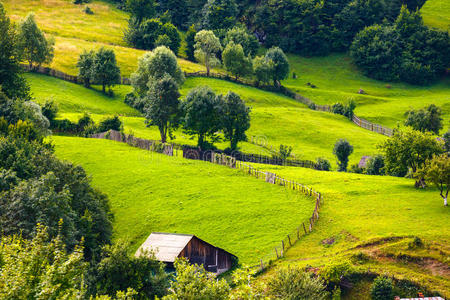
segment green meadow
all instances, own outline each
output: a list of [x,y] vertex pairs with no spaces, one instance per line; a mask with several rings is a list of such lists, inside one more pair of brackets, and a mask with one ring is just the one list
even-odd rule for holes
[[254,264],[278,245],[282,238],[307,219],[314,207],[313,199],[291,190],[286,190],[280,186],[270,185],[261,180],[249,176],[237,170],[205,162],[167,156],[135,148],[114,141],[72,137],[52,136],[52,140],[58,157],[81,165],[92,177],[93,185],[108,195],[112,210],[115,216],[114,225],[114,239],[129,239],[133,245],[129,252],[134,252],[151,232],[173,232],[194,234],[201,238],[238,256],[242,264]]
[[[207,85],[217,92],[224,94],[231,90],[237,92],[252,109],[251,116],[251,126],[248,132],[248,136],[255,136],[276,148],[281,144],[292,146],[296,158],[314,160],[318,157],[324,157],[334,163],[335,159],[332,153],[334,143],[341,138],[348,139],[355,149],[354,153],[350,158],[352,163],[357,163],[362,155],[369,155],[377,153],[376,145],[385,139],[385,137],[358,127],[343,116],[322,112],[312,111],[303,104],[297,102],[285,96],[221,80],[205,78],[188,78],[180,91],[183,96],[192,88],[198,85]],[[42,103],[49,99],[53,99],[58,105],[61,113],[60,117],[65,117],[76,121],[83,112],[92,113],[94,118],[98,120],[107,115],[117,114],[122,117],[125,132],[132,133],[136,136],[151,139],[159,139],[159,133],[155,127],[145,128],[144,118],[139,117],[139,113],[123,103],[124,95],[132,88],[128,86],[117,86],[114,90],[116,95],[112,98],[105,96],[95,89],[87,89],[81,86],[43,75],[27,74],[27,78],[31,85],[33,94],[37,102]],[[241,151],[260,154],[267,154],[267,150],[248,143],[240,143]],[[196,140],[184,135],[180,130],[175,133],[177,143],[195,144]],[[217,144],[219,148],[225,149],[229,143],[222,142]]]
[[[312,233],[303,238],[287,251],[284,259],[279,262],[280,265],[295,264],[306,266],[319,267],[329,263],[336,264],[345,261],[353,262],[356,268],[369,269],[382,273],[395,274],[396,278],[409,278],[431,288],[436,288],[445,295],[450,289],[447,273],[450,241],[447,228],[449,217],[448,208],[443,206],[443,201],[436,188],[421,190],[414,188],[414,180],[387,176],[374,176],[337,172],[318,171],[309,169],[255,164],[258,169],[275,173],[280,176],[298,181],[312,187],[323,194],[324,202],[320,211],[320,218]],[[408,243],[416,236],[420,237],[428,245],[422,250],[409,249]],[[353,255],[361,252],[374,258],[365,263],[355,263]],[[424,262],[417,265],[404,259],[386,259],[390,256],[396,257],[403,254]],[[435,270],[431,270],[430,264],[435,264]],[[381,239],[381,243],[372,243]]]
[[[357,105],[355,112],[359,117],[393,128],[399,123],[402,124],[405,118],[404,113],[411,109],[419,109],[431,104],[439,105],[443,111],[444,129],[450,127],[450,79],[446,78],[429,86],[415,86],[398,82],[383,82],[368,78],[361,73],[352,62],[351,58],[345,54],[333,54],[328,56],[307,58],[294,55],[288,55],[291,68],[290,78],[283,81],[283,85],[295,91],[319,104],[326,104],[331,105],[337,102],[347,103],[351,99],[355,101]],[[312,88],[306,84],[312,83],[317,88]],[[361,88],[366,94],[358,93]],[[292,78],[293,71],[298,78]]]
[[425,24],[431,27],[449,31],[450,29],[450,2],[445,0],[427,0],[423,6],[420,11],[423,17]]

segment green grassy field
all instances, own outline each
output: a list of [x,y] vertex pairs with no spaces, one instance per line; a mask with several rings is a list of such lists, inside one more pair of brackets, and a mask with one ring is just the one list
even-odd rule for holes
[[[291,66],[291,75],[289,79],[283,81],[283,85],[294,90],[320,104],[332,104],[336,102],[346,102],[352,99],[357,103],[355,113],[359,116],[374,122],[394,128],[398,122],[403,123],[405,118],[404,113],[410,109],[422,108],[430,104],[436,104],[442,108],[445,128],[450,128],[450,77],[429,86],[415,86],[402,83],[390,83],[374,80],[365,76],[353,65],[350,57],[343,54],[334,54],[329,56],[308,58],[292,55],[288,56]],[[361,88],[365,91],[366,95],[357,94]],[[308,82],[314,84],[317,88],[307,86]],[[297,78],[292,79],[292,72],[296,72]]]
[[[444,206],[437,190],[433,188],[422,190],[414,189],[414,180],[387,176],[374,176],[334,172],[327,172],[301,168],[259,165],[255,164],[258,168],[275,173],[283,177],[300,181],[323,193],[325,202],[320,211],[320,218],[312,233],[302,239],[286,252],[286,256],[279,265],[293,264],[308,265],[319,268],[325,264],[348,260],[353,254],[367,250],[367,254],[377,258],[359,267],[382,273],[394,274],[398,278],[410,278],[446,294],[450,293],[450,275],[447,271],[450,252],[450,232],[447,225],[450,219],[450,210]],[[378,245],[354,248],[375,239],[401,236],[417,236],[424,240],[431,247],[421,250],[410,250],[407,245],[411,238],[392,242],[386,241]],[[419,257],[430,258],[429,264],[434,263],[437,267],[433,271],[426,263],[418,266],[411,262],[390,260],[382,256],[388,253],[402,253]]]
[[424,20],[425,24],[431,27],[449,31],[450,29],[450,2],[446,0],[427,0],[424,5],[420,10]]
[[[114,7],[114,5],[103,1],[92,1],[88,5],[94,12],[93,16],[83,12],[85,5],[75,5],[69,0],[5,0],[4,4],[8,14],[12,20],[18,22],[30,12],[34,12],[39,26],[46,34],[55,38],[55,57],[49,66],[72,75],[77,75],[76,61],[83,50],[97,49],[103,46],[114,49],[122,76],[128,77],[137,67],[138,58],[146,52],[144,51],[126,47],[123,38],[123,31],[127,28],[128,14]],[[184,71],[193,72],[205,69],[199,65],[180,58],[179,63]]]
[[[328,158],[331,162],[335,161],[332,151],[334,143],[341,138],[347,138],[356,149],[351,157],[351,163],[356,163],[364,155],[370,155],[377,152],[376,147],[385,137],[360,128],[351,123],[348,119],[338,115],[310,110],[304,105],[284,96],[221,80],[204,78],[189,78],[182,87],[181,94],[185,96],[191,88],[198,85],[208,85],[218,93],[225,93],[231,90],[240,94],[247,104],[252,107],[251,124],[248,135],[263,137],[268,143],[277,147],[281,144],[293,146],[293,152],[298,158],[314,160],[320,156]],[[116,97],[110,98],[103,95],[98,91],[86,89],[81,86],[43,75],[27,74],[27,78],[31,85],[33,94],[38,103],[43,103],[47,99],[53,99],[59,107],[62,116],[76,121],[83,112],[92,113],[94,118],[98,120],[107,115],[116,114],[122,116],[125,132],[130,132],[139,137],[151,139],[159,139],[159,133],[155,127],[146,128],[142,117],[138,117],[139,113],[122,102],[123,97],[131,88],[127,86],[118,86],[114,89]],[[241,143],[240,148],[245,152],[267,154],[267,150],[248,143]],[[192,144],[196,142],[178,130],[175,142],[179,143]],[[223,149],[227,147],[228,143],[223,142],[216,145]]]
[[313,200],[296,192],[269,184],[230,168],[199,161],[187,160],[137,149],[121,143],[105,140],[52,136],[57,156],[83,166],[93,179],[93,185],[108,195],[115,216],[114,227],[114,238],[128,238],[132,243],[131,252],[135,251],[151,232],[172,232],[193,234],[238,256],[243,264],[257,263],[259,258],[268,253],[287,234],[308,218],[314,206]]

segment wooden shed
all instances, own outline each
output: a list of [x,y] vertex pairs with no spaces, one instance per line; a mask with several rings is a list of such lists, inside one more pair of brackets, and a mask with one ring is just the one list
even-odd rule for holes
[[139,248],[134,256],[139,256],[146,251],[154,253],[156,259],[167,264],[168,267],[173,267],[173,264],[176,258],[185,257],[190,263],[202,265],[207,271],[219,274],[228,270],[232,267],[233,263],[237,261],[237,257],[230,253],[220,248],[214,246],[202,240],[194,235],[187,234],[163,233],[153,232]]

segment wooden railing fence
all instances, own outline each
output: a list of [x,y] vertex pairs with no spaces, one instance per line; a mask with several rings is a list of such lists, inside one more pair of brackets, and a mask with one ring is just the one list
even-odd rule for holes
[[285,251],[295,244],[299,239],[312,231],[316,222],[319,218],[320,207],[324,202],[322,194],[312,188],[292,180],[285,179],[273,173],[262,171],[231,156],[225,154],[212,151],[205,151],[202,156],[193,155],[190,148],[180,148],[179,145],[169,144],[162,144],[158,141],[154,141],[137,138],[131,135],[124,134],[118,131],[110,130],[110,131],[91,135],[91,138],[108,139],[129,144],[131,146],[164,154],[170,156],[177,156],[176,151],[182,149],[184,158],[189,159],[197,159],[237,169],[249,175],[263,180],[268,183],[282,186],[286,189],[293,190],[299,192],[315,199],[315,208],[308,222],[301,222],[295,231],[290,233],[275,247],[273,252],[261,257],[259,263],[250,267],[262,271],[270,265],[272,261],[284,256]]
[[[206,72],[198,71],[200,72],[185,72],[185,77],[211,77],[234,82],[273,92],[279,92],[283,94],[307,105],[310,109],[327,112],[331,112],[331,109],[329,105],[320,105],[316,104],[310,99],[294,92],[291,90],[283,86],[276,87],[268,85],[260,85],[251,80],[239,78],[238,80],[234,79],[226,74],[212,72],[207,76]],[[70,75],[66,73],[47,67],[40,66],[31,68],[26,64],[21,64],[25,70],[44,74],[75,83],[83,83],[78,78],[78,76]],[[352,122],[362,128],[381,134],[388,136],[392,136],[392,129],[360,118],[356,116],[353,116]],[[125,77],[120,77],[120,83],[126,85],[130,85],[131,83],[130,79]]]

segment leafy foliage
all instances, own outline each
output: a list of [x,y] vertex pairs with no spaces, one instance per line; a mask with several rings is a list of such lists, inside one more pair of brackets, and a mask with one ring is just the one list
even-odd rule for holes
[[258,83],[261,82],[264,84],[269,84],[272,79],[272,75],[274,71],[274,65],[273,61],[265,57],[261,56],[258,56],[254,58],[253,63],[253,70]]
[[277,270],[274,276],[270,278],[267,285],[268,285],[269,294],[276,299],[289,299],[322,300],[328,299],[328,294],[325,290],[324,282],[320,277],[316,277],[298,267],[287,268],[281,268]]
[[220,41],[214,34],[212,31],[202,30],[196,34],[195,39],[195,48],[194,55],[197,60],[205,65],[207,72],[208,77],[211,69],[210,68],[220,64],[219,60],[216,56],[218,52],[222,50],[222,45],[221,47]]
[[271,61],[273,62],[273,66],[272,79],[275,85],[275,83],[279,83],[279,81],[284,79],[288,77],[289,71],[289,63],[287,58],[283,51],[279,48],[277,47],[273,47],[266,52],[265,57],[266,59]]
[[423,167],[417,171],[416,178],[422,179],[422,178],[426,181],[431,182],[438,188],[440,192],[440,196],[444,199],[444,205],[447,206],[447,200],[450,188],[450,157],[446,154],[442,154],[440,155],[436,155],[431,159],[427,160]]
[[246,106],[244,101],[235,93],[230,91],[223,97],[224,103],[222,118],[222,123],[224,135],[226,139],[230,141],[230,149],[235,150],[239,141],[245,141],[247,138],[245,134],[246,130],[248,130],[250,126],[250,108]]
[[185,39],[186,43],[186,55],[189,61],[195,61],[195,57],[194,53],[195,49],[195,36],[197,32],[195,28],[195,25],[191,25],[186,33]]
[[385,164],[384,161],[384,157],[381,155],[377,155],[375,156],[370,158],[367,163],[366,172],[369,175],[384,175],[384,168]]
[[120,83],[120,70],[117,64],[115,56],[114,50],[101,47],[95,54],[92,61],[91,72],[91,79],[92,83],[102,85],[102,90],[105,94],[107,86],[109,88],[115,84]]
[[93,64],[95,56],[95,52],[93,50],[89,51],[84,50],[82,54],[80,54],[77,64],[77,66],[79,70],[78,77],[82,80],[85,87],[90,87],[93,69]]
[[174,79],[167,74],[163,78],[150,81],[149,84],[149,90],[147,93],[145,101],[146,102],[145,113],[149,125],[156,125],[159,129],[161,137],[161,142],[165,144],[168,133],[172,137],[171,130],[177,128],[180,114],[179,108],[180,104],[179,98],[180,94],[178,90],[178,85]]
[[19,25],[18,45],[22,54],[24,58],[28,61],[30,68],[32,67],[35,62],[38,66],[44,63],[49,63],[53,60],[54,42],[52,39],[47,40],[42,31],[38,27],[35,20],[33,13],[30,13]]
[[393,284],[391,279],[386,277],[387,276],[380,276],[375,279],[375,280],[372,286],[371,291],[371,299],[376,300],[380,300],[391,299],[394,297],[393,290]]
[[351,46],[351,54],[356,63],[363,71],[367,75],[376,79],[388,81],[399,79],[412,84],[427,84],[437,79],[445,70],[450,63],[450,59],[445,50],[450,47],[450,38],[448,32],[443,32],[428,28],[423,25],[422,17],[419,12],[409,12],[404,6],[393,25],[388,24],[376,25],[366,28],[357,34]]
[[227,31],[226,35],[223,42],[224,46],[228,45],[230,42],[234,42],[234,44],[239,44],[242,46],[245,56],[254,57],[258,51],[259,45],[257,38],[252,34],[243,26],[236,26]]
[[252,60],[248,57],[245,56],[242,46],[240,44],[236,44],[233,42],[229,42],[225,48],[222,54],[223,63],[225,67],[229,72],[235,76],[236,80],[240,77],[250,75],[252,72]]
[[333,154],[337,157],[338,161],[338,170],[340,171],[344,171],[344,173],[347,169],[348,163],[348,158],[353,152],[353,147],[347,140],[341,139],[336,142],[336,143],[333,150]]
[[435,139],[431,133],[424,133],[408,128],[404,130],[395,130],[393,136],[387,139],[386,141],[379,145],[380,149],[384,152],[386,173],[395,176],[404,176],[410,168],[412,173],[414,173],[423,166],[426,160],[432,158],[433,155],[442,153],[443,149],[439,142]]
[[322,158],[317,158],[316,165],[315,169],[325,171],[329,171],[331,170],[331,166],[330,162],[326,159]]
[[442,113],[441,109],[433,104],[432,104],[425,109],[415,110],[411,110],[406,113],[407,117],[405,121],[405,126],[410,126],[414,129],[422,132],[429,131],[439,135],[439,130],[443,128],[442,121],[442,116],[441,118]]
[[209,30],[226,29],[232,27],[235,23],[238,10],[235,0],[208,0],[204,6],[202,10],[203,19],[202,20],[202,27]]
[[194,135],[198,135],[198,139],[197,144],[200,148],[204,147],[205,138],[209,137],[214,140],[216,136],[216,132],[221,129],[222,123],[222,117],[223,100],[214,93],[211,88],[204,86],[199,86],[190,90],[190,91],[182,104],[182,108],[184,115],[183,121],[182,121],[184,130],[189,134]]
[[20,75],[22,70],[19,64],[20,60],[21,52],[17,44],[18,35],[14,27],[7,16],[2,3],[0,3],[0,81],[1,91],[6,94],[7,97],[14,98],[23,98],[21,99],[29,98],[29,88],[24,80]]

